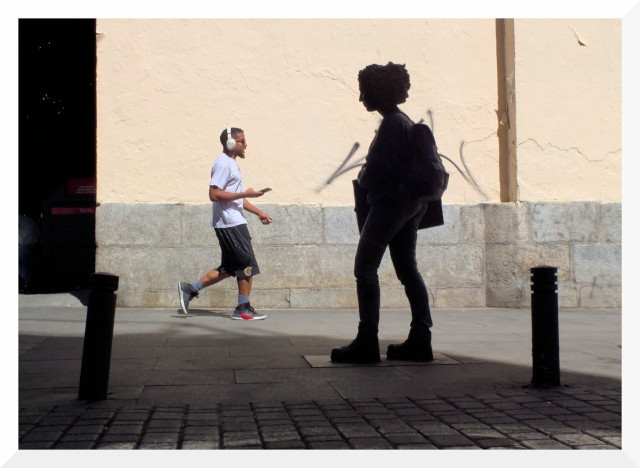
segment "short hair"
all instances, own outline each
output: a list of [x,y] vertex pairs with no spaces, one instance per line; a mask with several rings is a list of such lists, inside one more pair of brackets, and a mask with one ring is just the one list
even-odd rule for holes
[[358,78],[360,90],[366,94],[369,101],[376,105],[384,107],[404,103],[408,97],[408,91],[411,85],[409,74],[404,64],[395,64],[389,61],[387,65],[372,64],[359,71]]
[[[226,149],[226,143],[228,139],[228,127],[224,129],[220,135],[220,141],[224,149],[225,147]],[[231,127],[231,133],[232,137],[239,133],[243,133],[243,130],[239,128],[235,127]]]

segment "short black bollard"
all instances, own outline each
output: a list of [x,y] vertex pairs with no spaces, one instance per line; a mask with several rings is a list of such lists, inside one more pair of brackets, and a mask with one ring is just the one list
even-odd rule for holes
[[535,387],[560,386],[559,349],[558,309],[557,282],[557,267],[539,266],[531,269],[532,276],[531,293],[532,339],[533,373],[531,385]]
[[91,277],[91,290],[88,303],[78,399],[83,400],[106,400],[107,394],[116,301],[115,291],[118,287],[119,277],[108,273],[93,273]]

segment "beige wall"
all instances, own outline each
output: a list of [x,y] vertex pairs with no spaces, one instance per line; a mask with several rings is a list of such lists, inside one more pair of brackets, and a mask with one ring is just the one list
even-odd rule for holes
[[515,24],[518,163],[519,199],[524,200],[549,200],[554,201],[583,200],[621,201],[621,181],[622,147],[621,124],[621,20],[517,20]]
[[[402,107],[416,121],[432,110],[439,150],[460,164],[459,147],[463,140],[466,163],[486,196],[471,188],[447,162],[452,174],[445,203],[500,202],[499,90],[498,56],[494,19],[445,20],[106,20],[98,19],[97,83],[98,115],[98,202],[103,203],[206,203],[211,161],[220,153],[219,132],[228,124],[244,127],[249,144],[246,161],[241,162],[247,186],[275,189],[259,201],[283,204],[351,205],[352,201],[350,179],[356,175],[355,169],[321,191],[317,191],[358,141],[361,145],[354,159],[364,156],[380,116],[366,112],[358,100],[357,71],[371,63],[406,62],[412,82],[409,99]],[[621,200],[620,75],[621,61],[620,20],[515,20],[515,48],[516,147],[518,193],[521,200]]]
[[[435,21],[429,20],[98,20],[98,152],[99,202],[206,202],[211,160],[220,153],[219,132],[228,124],[244,127],[248,141],[247,159],[241,165],[248,187],[270,186],[275,190],[261,200],[276,203],[317,203],[339,205],[352,204],[351,179],[357,173],[356,169],[319,193],[319,189],[358,141],[362,145],[353,159],[364,156],[379,121],[378,114],[367,113],[358,99],[357,71],[371,63],[406,62],[412,81],[409,100],[401,107],[416,120],[427,116],[427,108],[433,111],[440,151],[456,159],[461,139],[469,140],[466,158],[493,201],[499,198],[496,103],[495,30],[494,20]],[[457,176],[453,175],[447,201],[475,201],[478,195]]]

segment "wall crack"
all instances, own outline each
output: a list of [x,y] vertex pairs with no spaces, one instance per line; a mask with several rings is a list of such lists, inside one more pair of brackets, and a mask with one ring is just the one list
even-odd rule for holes
[[347,84],[344,80],[334,76],[330,72],[324,71],[326,72],[315,72],[311,73],[305,72],[301,70],[296,70],[296,72],[302,75],[315,78],[328,79],[337,83],[347,89],[355,93],[354,88]]
[[542,151],[546,151],[550,149],[554,149],[563,152],[568,152],[575,151],[581,156],[589,162],[601,162],[605,160],[608,155],[619,153],[622,151],[621,148],[611,151],[607,152],[602,158],[594,158],[590,157],[581,151],[578,147],[572,146],[567,148],[563,148],[559,146],[549,143],[543,145],[538,142],[533,138],[529,138],[521,143],[518,143],[518,147],[522,146],[530,142],[534,144]]
[[572,27],[569,28],[574,32],[575,36],[578,41],[579,45],[579,46],[583,47],[581,46],[587,47],[587,45],[581,41],[581,40],[576,30]]

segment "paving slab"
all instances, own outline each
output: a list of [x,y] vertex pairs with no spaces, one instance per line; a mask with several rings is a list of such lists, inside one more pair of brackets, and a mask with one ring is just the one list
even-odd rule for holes
[[160,358],[155,361],[153,368],[155,370],[192,370],[196,369],[204,371],[208,370],[233,369],[260,369],[264,368],[273,369],[283,368],[287,369],[292,368],[307,368],[309,364],[300,356],[272,356],[236,357],[220,356],[213,355],[209,356],[202,356],[176,357]]
[[435,352],[433,361],[427,362],[406,361],[392,360],[387,360],[386,354],[381,354],[381,361],[374,363],[335,363],[331,361],[329,354],[315,355],[303,355],[304,359],[308,362],[311,367],[318,368],[328,367],[332,368],[349,367],[387,367],[410,366],[428,366],[452,364],[460,364],[460,362],[441,353]]
[[240,369],[235,371],[236,381],[240,383],[283,382],[305,382],[324,381],[329,382],[341,380],[357,381],[364,385],[371,380],[410,380],[410,377],[403,373],[392,367],[331,367],[327,366],[316,369],[308,368],[304,369]]

